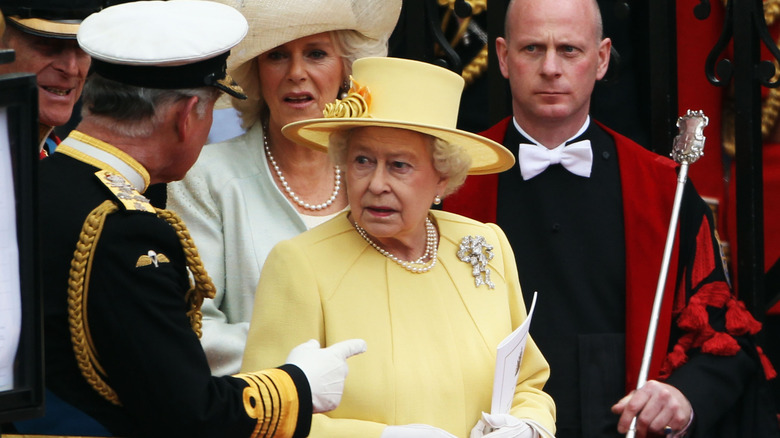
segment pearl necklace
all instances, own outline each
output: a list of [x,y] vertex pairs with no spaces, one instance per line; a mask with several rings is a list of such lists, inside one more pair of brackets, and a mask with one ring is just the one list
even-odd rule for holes
[[[412,261],[404,261],[382,248],[370,239],[366,231],[355,222],[353,225],[361,237],[369,243],[373,248],[386,257],[397,263],[409,271],[415,273],[424,273],[430,271],[435,265],[437,261],[437,243],[438,239],[436,229],[428,217],[426,220],[426,232],[427,236],[425,253],[419,259]],[[430,261],[426,263],[424,261],[430,254]]]
[[335,200],[339,194],[341,182],[341,172],[339,166],[334,166],[335,172],[334,190],[328,200],[320,204],[310,204],[302,200],[290,187],[280,168],[274,158],[272,154],[268,143],[267,136],[264,129],[263,135],[264,149],[267,157],[272,166],[288,197],[300,206],[308,210],[322,210],[330,206]]

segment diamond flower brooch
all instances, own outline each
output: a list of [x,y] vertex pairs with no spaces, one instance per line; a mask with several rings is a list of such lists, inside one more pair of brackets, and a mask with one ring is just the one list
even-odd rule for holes
[[483,236],[464,236],[459,246],[457,256],[461,261],[472,264],[472,274],[475,278],[475,287],[485,284],[489,289],[495,288],[495,284],[490,280],[490,270],[487,266],[488,262],[494,257],[492,245],[488,244]]

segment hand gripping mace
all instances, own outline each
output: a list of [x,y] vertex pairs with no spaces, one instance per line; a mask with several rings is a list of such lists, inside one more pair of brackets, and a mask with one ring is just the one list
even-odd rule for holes
[[[671,156],[680,166],[672,212],[659,276],[642,360],[637,385],[637,389],[641,388],[647,381],[660,312],[662,304],[670,259],[674,242],[680,208],[689,165],[697,160],[703,155],[704,138],[703,129],[708,125],[708,118],[700,111],[694,111],[688,110],[685,116],[680,117],[677,122],[679,133],[675,138]],[[637,418],[635,416],[625,437],[635,438]]]

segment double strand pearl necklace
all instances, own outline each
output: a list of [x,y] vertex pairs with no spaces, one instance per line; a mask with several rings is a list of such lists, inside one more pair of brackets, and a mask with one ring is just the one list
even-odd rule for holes
[[265,127],[264,126],[263,137],[264,149],[267,157],[272,166],[288,197],[301,207],[305,209],[315,211],[324,209],[330,206],[335,200],[339,194],[341,182],[341,172],[339,166],[334,166],[335,172],[335,177],[334,188],[332,193],[328,200],[320,204],[310,204],[302,200],[290,187],[280,168],[274,158],[272,154],[269,146]]
[[[373,242],[364,229],[355,222],[353,224],[359,235],[370,244],[373,248],[386,257],[400,265],[412,273],[424,273],[430,271],[435,265],[437,261],[437,243],[438,239],[436,229],[428,217],[426,219],[426,232],[427,236],[425,253],[419,259],[412,261],[405,261],[392,254]],[[426,264],[425,259],[430,255],[430,259]]]

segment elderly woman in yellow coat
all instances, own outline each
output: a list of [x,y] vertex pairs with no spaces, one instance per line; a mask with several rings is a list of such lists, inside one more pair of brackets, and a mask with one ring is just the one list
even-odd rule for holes
[[313,337],[324,346],[355,336],[367,340],[368,352],[353,360],[340,407],[327,414],[314,415],[311,437],[549,437],[554,433],[555,403],[543,390],[550,369],[532,339],[528,339],[509,414],[490,414],[497,345],[527,318],[512,251],[500,227],[429,208],[459,187],[467,175],[504,171],[515,163],[510,152],[491,140],[455,129],[463,78],[443,68],[415,61],[390,58],[366,58],[354,62],[352,89],[347,97],[326,107],[324,118],[291,123],[282,131],[297,143],[328,151],[333,161],[345,171],[350,209],[324,224],[275,246],[267,260],[258,285],[243,369],[256,369],[282,361],[290,348]]

